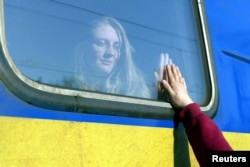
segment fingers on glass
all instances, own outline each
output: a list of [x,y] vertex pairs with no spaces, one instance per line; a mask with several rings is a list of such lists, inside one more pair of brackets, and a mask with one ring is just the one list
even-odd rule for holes
[[162,80],[163,79],[163,75],[164,65],[165,61],[164,54],[161,54],[160,57],[159,70],[158,77],[158,81]]
[[159,80],[160,80],[164,79],[168,81],[168,77],[165,75],[167,74],[165,70],[163,69],[165,69],[167,65],[171,65],[172,63],[172,59],[170,58],[168,53],[161,53],[160,57],[160,61],[159,70],[160,68],[159,73]]
[[165,76],[167,81],[170,82],[174,81],[173,80],[174,74],[173,76],[172,66],[174,65],[167,65],[166,68],[166,72]]
[[178,81],[181,82],[182,81],[182,77],[180,72],[179,67],[176,67],[176,76]]
[[183,82],[184,80],[184,78],[183,78],[179,69],[178,66],[177,66],[173,64],[169,65],[166,66],[166,71],[167,71],[165,75],[166,78],[168,78],[168,80],[170,83],[177,82]]
[[168,53],[162,53],[161,55],[161,59],[163,63],[161,63],[161,65],[163,68],[167,65],[171,65],[172,63],[172,59],[170,58]]
[[175,65],[171,65],[171,67],[169,71],[169,75],[170,83],[175,83],[173,82],[178,83],[180,83],[184,85],[185,88],[186,86],[186,84],[185,79],[186,78],[182,77],[181,71],[180,73],[179,67]]
[[177,68],[177,72],[179,79],[180,84],[181,83],[186,87],[185,79],[186,78],[182,77],[182,75],[178,67]]
[[159,66],[159,70],[158,72],[154,72],[155,79],[159,82],[163,81],[161,80],[167,80],[165,81],[169,82],[169,78],[168,73],[169,70],[167,69],[168,67],[169,66],[173,64],[172,60],[169,55],[168,53],[161,53],[160,56]]

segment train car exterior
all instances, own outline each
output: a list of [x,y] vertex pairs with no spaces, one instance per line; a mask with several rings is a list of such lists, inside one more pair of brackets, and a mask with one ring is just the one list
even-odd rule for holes
[[[179,65],[186,79],[192,98],[200,104],[203,112],[210,116],[223,132],[225,137],[235,150],[250,150],[250,86],[250,20],[248,20],[250,3],[248,0],[232,1],[215,0],[151,1],[139,2],[107,1],[103,2],[93,1],[87,1],[83,3],[79,1],[72,2],[67,0],[39,0],[33,1],[1,0],[1,20],[0,35],[1,39],[0,70],[0,166],[140,166],[199,166],[186,137],[183,127],[174,128],[173,117],[173,110],[169,102],[159,101],[155,96],[153,71],[159,57],[146,55],[164,52],[168,52],[174,63]],[[86,20],[92,20],[95,15],[107,15],[115,17],[125,27],[129,39],[135,50],[135,62],[145,75],[146,84],[153,97],[138,97],[134,95],[115,94],[82,89],[73,84],[72,74],[78,73],[74,71],[75,64],[73,56],[82,45],[81,31],[86,31],[89,24]],[[115,45],[105,44],[105,47],[115,48]]]

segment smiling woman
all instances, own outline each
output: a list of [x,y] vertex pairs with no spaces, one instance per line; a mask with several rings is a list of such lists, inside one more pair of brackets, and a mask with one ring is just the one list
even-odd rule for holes
[[[6,81],[13,75],[14,79],[7,84],[12,86],[13,92],[27,102],[45,108],[70,111],[79,111],[104,114],[153,118],[172,118],[173,113],[170,103],[166,103],[168,95],[158,90],[162,74],[163,66],[172,62],[179,66],[183,73],[191,98],[204,107],[203,111],[213,111],[217,103],[217,92],[208,37],[203,6],[199,1],[184,0],[180,1],[161,0],[155,1],[148,0],[142,1],[120,1],[114,0],[100,1],[96,0],[88,1],[77,0],[73,1],[67,0],[29,0],[23,1],[9,0],[3,1],[1,24],[2,28],[0,37],[6,37],[1,39],[5,52],[1,67],[6,73]],[[3,65],[9,65],[9,70]],[[16,89],[17,85],[21,86]]]
[[142,74],[136,66],[132,60],[132,47],[129,42],[127,37],[125,31],[120,23],[116,19],[109,17],[102,17],[91,24],[85,36],[86,40],[82,45],[77,48],[81,52],[77,56],[77,73],[76,79],[78,83],[77,87],[81,89],[124,95],[140,97],[149,98],[150,96],[149,90],[146,85]]

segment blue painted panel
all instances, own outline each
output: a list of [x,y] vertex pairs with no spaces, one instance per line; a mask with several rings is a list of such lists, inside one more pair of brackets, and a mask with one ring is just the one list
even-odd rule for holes
[[[250,1],[246,0],[237,1],[235,0],[228,1],[208,0],[205,3],[205,7],[207,14],[207,18],[215,65],[217,75],[219,94],[219,104],[218,111],[214,119],[215,121],[223,131],[240,132],[250,132],[250,73],[249,75],[250,67],[250,19],[246,19],[250,16],[249,5],[250,7]],[[18,99],[16,97],[6,90],[4,86],[0,83],[0,115],[5,116],[9,116],[35,118],[65,120],[89,122],[109,123],[146,126],[169,127],[173,127],[173,121],[166,121],[143,119],[119,117],[72,113],[60,111],[53,111],[39,108],[29,105]]]
[[26,103],[16,97],[7,90],[6,89],[4,85],[0,82],[0,116],[10,116],[14,117],[33,118],[41,119],[60,120],[70,121],[85,122],[107,123],[110,124],[122,124],[126,125],[145,126],[164,127],[168,127],[172,128],[174,126],[173,125],[172,121],[168,120],[159,120],[149,119],[133,118],[125,117],[111,116],[99,115],[89,114],[77,113],[61,111],[57,111],[40,108]]
[[217,75],[219,91],[219,108],[215,120],[222,130],[226,131],[245,132],[250,132],[250,86],[249,88],[250,80],[250,39],[250,20],[246,18],[250,17],[249,5],[250,7],[250,1],[246,0],[237,1],[233,0],[229,1],[207,0],[205,3],[210,34],[215,64]]

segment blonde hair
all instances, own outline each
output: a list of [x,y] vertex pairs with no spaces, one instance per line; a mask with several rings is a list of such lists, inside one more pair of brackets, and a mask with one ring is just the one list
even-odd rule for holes
[[92,33],[93,29],[106,25],[110,25],[117,33],[121,41],[120,57],[116,65],[112,71],[107,78],[100,78],[100,81],[104,80],[104,82],[94,84],[89,82],[89,72],[87,68],[84,60],[87,53],[85,53],[86,47],[88,47],[89,40],[86,40],[85,43],[80,44],[77,49],[78,50],[77,57],[76,73],[77,87],[81,89],[90,90],[96,91],[96,85],[101,83],[103,88],[102,91],[108,93],[139,97],[148,98],[150,97],[149,89],[146,85],[141,71],[137,68],[132,59],[132,55],[133,49],[129,42],[124,29],[120,23],[115,19],[111,17],[102,17],[91,24],[90,28],[87,33],[89,34],[86,38],[90,39],[89,35]]

